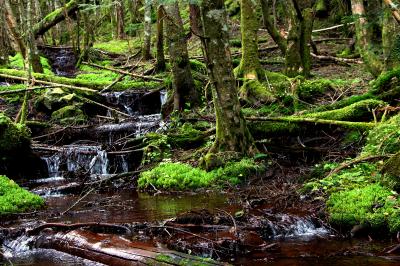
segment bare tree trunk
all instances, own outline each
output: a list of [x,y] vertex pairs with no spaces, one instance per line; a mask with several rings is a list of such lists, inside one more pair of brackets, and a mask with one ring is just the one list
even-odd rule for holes
[[144,39],[142,55],[145,60],[147,60],[151,58],[151,14],[152,0],[145,0],[145,4],[144,9],[145,7],[144,14]]
[[164,53],[164,9],[162,5],[159,5],[157,11],[157,61],[156,70],[159,72],[165,71],[166,67]]
[[188,53],[186,37],[184,33],[183,23],[180,15],[178,3],[173,3],[164,5],[167,38],[170,58],[170,60],[172,67],[174,91],[174,110],[182,110],[186,107],[191,107],[198,106],[200,102],[199,99],[199,94],[195,87],[190,67],[190,63]]
[[202,34],[203,32],[201,18],[200,7],[196,4],[189,4],[190,21],[191,29],[194,34],[198,36]]
[[124,10],[124,2],[122,1],[116,1],[115,5],[116,13],[116,35],[118,39],[123,39],[126,37],[125,34],[125,23],[124,21],[125,17]]
[[10,0],[5,0],[4,5],[5,3],[5,17],[7,24],[12,36],[16,43],[16,45],[15,45],[24,58],[26,57],[26,46],[22,37],[19,31],[17,22],[16,17],[14,11],[10,2]]
[[204,159],[205,168],[210,168],[213,166],[212,159],[212,153],[227,152],[234,152],[243,155],[253,155],[256,151],[252,137],[248,129],[244,118],[241,112],[241,108],[237,94],[235,79],[233,75],[232,61],[229,44],[229,31],[226,12],[223,0],[203,0],[201,4],[204,36],[203,43],[206,53],[206,59],[210,73],[210,77],[214,85],[213,92],[213,99],[216,116],[216,139],[213,146],[210,150],[208,155]]
[[368,69],[374,76],[378,76],[382,72],[383,68],[383,64],[382,64],[380,59],[374,52],[371,44],[372,42],[372,33],[369,29],[368,22],[366,16],[363,0],[351,0],[352,7],[352,11],[353,15],[357,17],[356,25],[357,48]]

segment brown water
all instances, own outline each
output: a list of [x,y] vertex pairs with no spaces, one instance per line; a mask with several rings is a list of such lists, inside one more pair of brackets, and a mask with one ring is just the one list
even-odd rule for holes
[[[233,213],[238,209],[238,205],[235,201],[235,195],[212,192],[199,194],[161,195],[151,195],[143,193],[138,193],[133,190],[126,190],[117,192],[107,192],[96,194],[90,194],[70,211],[64,215],[60,215],[81,197],[80,195],[66,195],[47,197],[47,211],[40,215],[41,219],[50,222],[63,222],[67,223],[90,222],[119,223],[148,222],[160,221],[178,216],[178,214],[193,210],[207,209],[211,211],[218,209],[223,209]],[[348,240],[338,239],[328,233],[322,236],[312,232],[308,234],[296,236],[284,236],[269,241],[278,245],[272,249],[236,257],[229,262],[235,265],[276,265],[280,266],[337,265],[362,265],[385,266],[400,265],[400,256],[389,256],[382,251],[389,246],[395,244],[388,241]],[[10,258],[14,265],[41,265],[50,266],[73,265],[101,265],[89,261],[52,250],[22,248]]]

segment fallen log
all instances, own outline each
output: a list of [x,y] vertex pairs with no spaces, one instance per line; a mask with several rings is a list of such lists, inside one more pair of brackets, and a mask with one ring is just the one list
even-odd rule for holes
[[278,122],[301,123],[320,124],[340,126],[347,128],[370,129],[374,128],[377,124],[378,123],[368,122],[357,122],[345,121],[333,120],[314,118],[299,117],[295,117],[291,116],[293,117],[246,117],[246,120],[251,121],[265,121]]
[[[84,87],[81,87],[70,85],[59,83],[41,80],[39,79],[35,79],[35,83],[41,84],[48,85],[52,87],[60,87],[75,90],[86,92],[97,93],[99,92],[96,90]],[[1,74],[0,72],[0,77],[4,78],[9,79],[20,81],[27,81],[27,78],[19,76],[10,75],[6,74]],[[36,75],[37,73],[33,74]]]
[[96,234],[94,233],[80,230],[76,230],[68,233],[58,233],[54,234],[49,232],[40,236],[35,242],[35,247],[39,248],[52,249],[108,265],[124,266],[127,265],[189,265],[226,265],[212,260],[211,260],[185,254],[162,248],[157,248],[148,244],[133,242],[123,238],[113,235]]
[[363,61],[359,59],[349,58],[344,58],[336,57],[328,55],[319,55],[312,53],[311,52],[311,56],[316,59],[323,61],[332,61],[341,63],[345,63],[362,64],[363,62]]
[[51,12],[47,15],[33,27],[33,34],[35,38],[37,38],[45,34],[47,31],[60,22],[66,19],[66,17],[70,16],[79,9],[79,4],[77,0],[71,0],[62,7],[59,8]]
[[103,66],[92,63],[86,62],[82,62],[82,64],[102,69],[111,71],[125,75],[128,75],[135,78],[140,78],[144,80],[150,80],[160,82],[164,82],[164,80],[162,79],[157,78],[149,76],[139,75],[140,74],[135,74],[125,71],[118,69]]

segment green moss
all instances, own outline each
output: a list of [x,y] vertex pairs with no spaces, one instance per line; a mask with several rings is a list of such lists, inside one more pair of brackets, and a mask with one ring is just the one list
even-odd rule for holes
[[51,118],[53,121],[57,121],[61,124],[68,124],[66,125],[73,124],[81,124],[86,122],[87,121],[87,117],[79,107],[78,105],[68,105],[52,113]]
[[190,65],[192,70],[202,73],[207,73],[207,69],[206,65],[202,62],[198,60],[190,60]]
[[177,148],[177,147],[184,148],[190,147],[197,146],[201,145],[204,141],[204,133],[201,131],[194,128],[193,128],[192,124],[188,123],[185,123],[185,124],[169,133],[168,134],[168,142],[172,147]]
[[95,43],[93,47],[93,48],[101,50],[112,53],[120,54],[124,54],[131,53],[136,49],[140,49],[141,47],[141,42],[139,38],[138,39],[126,40],[111,40],[107,42],[103,42]]
[[309,100],[315,97],[319,96],[323,94],[330,89],[334,88],[333,82],[331,80],[327,79],[318,79],[314,80],[306,80],[301,83],[298,89],[298,97],[301,99],[305,100]]
[[389,89],[390,89],[391,83],[393,82],[397,84],[400,78],[400,67],[393,69],[393,70],[382,73],[377,79],[372,82],[371,92],[374,94],[378,94]]
[[[16,69],[20,69],[20,70],[24,69],[24,60],[21,54],[19,53],[12,57],[10,57],[10,61],[9,66]],[[40,57],[40,61],[42,65],[44,72],[44,74],[50,75],[54,75],[54,74],[50,65],[47,58],[43,57]]]
[[246,101],[251,104],[260,103],[264,103],[273,102],[275,99],[271,91],[269,91],[268,87],[257,80],[246,80],[242,86],[239,91],[240,97]]
[[190,265],[191,266],[202,266],[215,265],[215,261],[209,258],[205,258],[197,257],[193,256],[192,258],[186,257],[162,254],[155,257],[158,262],[163,262],[168,263],[168,265],[172,264],[173,265],[186,266]]
[[369,99],[367,100],[363,100],[342,108],[334,110],[305,114],[304,117],[324,119],[334,120],[347,121],[354,121],[360,119],[367,119],[371,120],[372,116],[372,109],[379,107],[382,107],[386,105],[383,101]]
[[27,191],[21,188],[13,181],[7,178],[6,176],[0,175],[0,215],[24,212],[34,209],[42,208],[44,204],[44,200],[38,196]]
[[396,115],[390,119],[385,123],[380,124],[372,130],[370,132],[368,135],[366,144],[363,149],[362,154],[367,155],[377,155],[392,154],[396,153],[400,151],[400,133],[399,129],[400,125],[400,115]]
[[24,125],[18,124],[13,123],[10,118],[9,118],[2,113],[0,113],[0,159],[5,159],[12,154],[19,153],[17,152],[22,152],[27,149],[29,149],[30,143],[30,133],[28,129]]
[[227,182],[231,184],[238,184],[242,180],[247,177],[258,172],[261,172],[264,168],[258,165],[252,159],[244,159],[238,162],[228,162],[225,166],[209,172],[181,163],[162,163],[151,170],[141,173],[138,182],[138,187],[141,189],[148,189],[154,187],[164,190],[190,190],[200,188],[214,187],[219,186]]
[[399,221],[400,215],[400,211],[398,207],[400,203],[397,193],[391,191],[378,184],[372,184],[361,188],[357,188],[339,192],[333,193],[327,202],[327,207],[330,214],[330,221],[334,224],[348,227],[360,224],[367,224],[373,229],[380,229],[387,227],[393,233],[400,230],[400,225]]

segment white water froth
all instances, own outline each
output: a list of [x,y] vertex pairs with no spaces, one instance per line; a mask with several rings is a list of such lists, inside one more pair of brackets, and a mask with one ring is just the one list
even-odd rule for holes
[[293,216],[285,214],[278,214],[275,216],[276,220],[274,222],[268,221],[268,223],[273,235],[273,237],[278,238],[306,238],[318,236],[324,236],[329,234],[329,230],[321,225],[317,225],[313,222],[311,218],[305,217],[301,217]]

